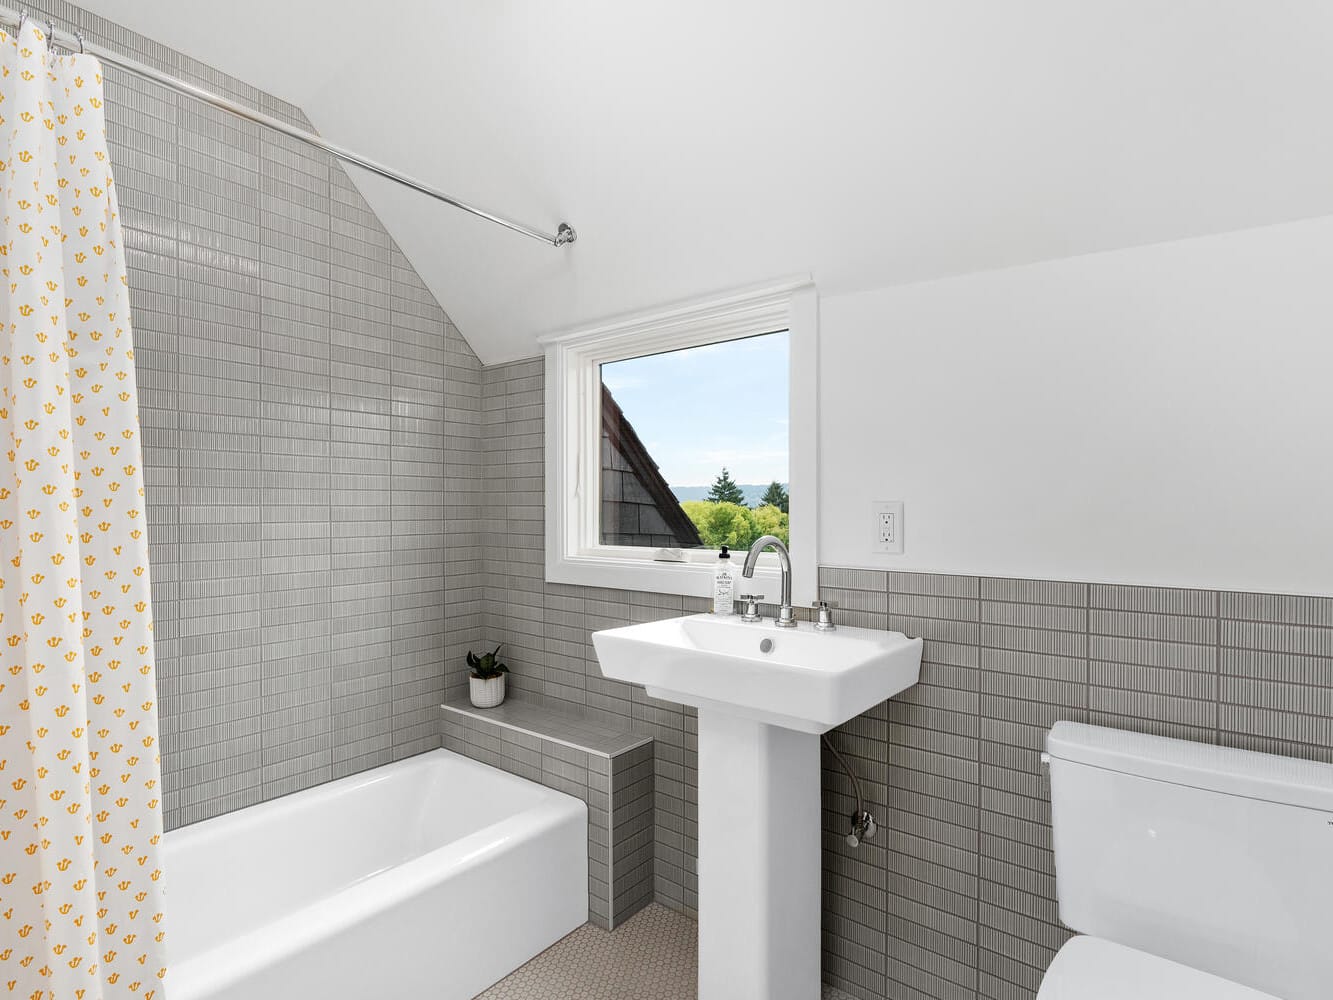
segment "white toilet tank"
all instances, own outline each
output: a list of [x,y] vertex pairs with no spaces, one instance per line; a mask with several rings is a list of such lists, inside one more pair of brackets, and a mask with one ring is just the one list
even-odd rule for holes
[[1172,960],[1289,1000],[1333,999],[1333,766],[1061,721],[1047,735],[1060,919],[1070,928]]

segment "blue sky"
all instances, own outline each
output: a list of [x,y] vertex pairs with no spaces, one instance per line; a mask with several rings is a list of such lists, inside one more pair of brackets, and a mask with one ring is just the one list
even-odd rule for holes
[[709,485],[725,465],[738,483],[788,482],[788,334],[784,332],[602,365],[602,377],[671,486]]

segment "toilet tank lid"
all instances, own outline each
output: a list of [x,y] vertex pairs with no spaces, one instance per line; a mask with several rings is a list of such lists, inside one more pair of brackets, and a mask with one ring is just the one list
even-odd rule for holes
[[1047,735],[1046,749],[1051,758],[1128,774],[1228,794],[1333,812],[1333,765],[1287,757],[1149,735],[1084,724],[1063,721],[1055,724]]

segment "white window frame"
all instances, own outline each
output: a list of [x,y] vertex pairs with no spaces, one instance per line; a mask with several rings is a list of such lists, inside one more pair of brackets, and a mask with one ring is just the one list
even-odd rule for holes
[[[550,582],[701,597],[710,597],[716,551],[686,549],[683,562],[657,561],[658,549],[609,545],[600,543],[601,364],[787,330],[789,335],[789,476],[793,605],[808,605],[817,598],[818,482],[818,296],[810,277],[803,277],[540,338],[545,350],[546,478],[546,580]],[[780,580],[776,555],[770,552],[761,558],[754,578],[741,589],[766,595],[766,603],[778,603]],[[683,401],[688,399],[690,386],[680,386]]]

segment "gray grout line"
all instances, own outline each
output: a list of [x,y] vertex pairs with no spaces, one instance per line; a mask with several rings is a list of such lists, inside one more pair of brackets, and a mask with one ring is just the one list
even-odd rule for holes
[[1214,712],[1214,740],[1217,745],[1222,745],[1222,654],[1222,592],[1213,592],[1215,604],[1215,634],[1214,657],[1215,685]]
[[[975,641],[970,648],[975,648],[978,696],[976,700],[976,774],[975,783],[977,804],[975,846],[978,870],[978,887],[982,883],[981,862],[983,854],[983,831],[986,825],[982,783],[984,748],[982,721],[981,673],[983,669],[981,616],[984,587],[979,578],[978,591],[974,616],[978,624]],[[971,919],[976,927],[975,958],[976,974],[973,980],[972,990],[976,993],[981,965],[981,892],[978,888],[977,898],[971,902]]]
[[[1083,710],[1085,714],[1085,719],[1091,719],[1092,659],[1091,625],[1092,619],[1092,590],[1091,585],[1085,584],[1085,627],[1084,631],[1085,641],[1085,650],[1083,666],[1084,673],[1083,694]],[[1043,772],[1042,778],[1046,785],[1046,791],[1049,796],[1049,772]]]

